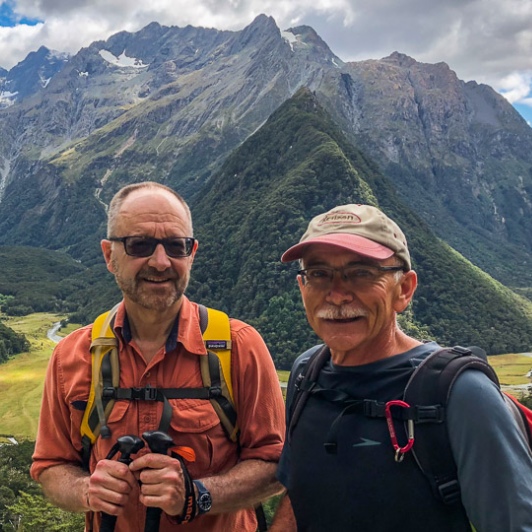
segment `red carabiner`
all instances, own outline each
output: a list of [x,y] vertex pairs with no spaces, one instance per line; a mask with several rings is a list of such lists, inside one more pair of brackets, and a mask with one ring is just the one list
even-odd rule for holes
[[395,451],[395,459],[398,463],[402,461],[405,453],[411,449],[414,443],[414,425],[413,420],[409,419],[407,422],[408,434],[408,441],[406,445],[402,447],[398,444],[398,442],[394,426],[391,411],[391,406],[398,406],[404,408],[410,408],[409,404],[400,400],[393,400],[387,402],[385,406],[385,416],[393,447]]

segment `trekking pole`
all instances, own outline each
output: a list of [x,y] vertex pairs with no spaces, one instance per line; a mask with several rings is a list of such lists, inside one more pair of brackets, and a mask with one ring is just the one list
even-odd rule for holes
[[[121,453],[118,462],[128,465],[133,461],[130,456],[144,447],[144,441],[139,437],[132,435],[126,435],[118,438],[117,441],[105,459],[110,460],[115,456],[117,452]],[[116,524],[117,516],[102,512],[102,517],[101,521],[100,532],[113,532]]]
[[[152,453],[167,455],[170,448],[175,445],[175,444],[169,435],[161,431],[147,431],[149,432],[144,432],[142,436],[147,443]],[[146,513],[145,532],[157,532],[159,529],[160,517],[162,512],[161,508],[155,507],[148,507]]]

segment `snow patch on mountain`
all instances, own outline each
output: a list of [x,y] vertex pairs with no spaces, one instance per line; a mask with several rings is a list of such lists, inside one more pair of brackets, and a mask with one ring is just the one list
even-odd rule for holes
[[7,183],[8,177],[10,171],[11,165],[11,161],[6,158],[0,158],[3,159],[3,163],[0,163],[0,202],[2,200]]
[[8,107],[14,104],[15,103],[18,92],[0,91],[0,108],[3,108]]
[[116,66],[121,67],[144,68],[150,65],[148,65],[143,63],[141,59],[133,58],[127,56],[124,50],[120,56],[115,56],[110,52],[106,50],[100,50],[99,53],[102,58],[106,61]]
[[292,51],[294,51],[294,49],[293,45],[298,42],[298,40],[297,36],[293,33],[285,30],[281,32],[281,36],[288,42],[290,46]]

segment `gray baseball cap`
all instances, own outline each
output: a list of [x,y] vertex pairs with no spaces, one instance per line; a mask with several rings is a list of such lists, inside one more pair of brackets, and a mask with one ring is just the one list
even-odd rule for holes
[[316,244],[327,244],[342,248],[373,259],[384,260],[394,255],[405,262],[407,269],[411,269],[411,261],[405,236],[398,225],[377,208],[369,205],[351,204],[336,207],[329,211],[313,218],[299,243],[289,248],[281,257],[282,263],[300,259],[309,245]]

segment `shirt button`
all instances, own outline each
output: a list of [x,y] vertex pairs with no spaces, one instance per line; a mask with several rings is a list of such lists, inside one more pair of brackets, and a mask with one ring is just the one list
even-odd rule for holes
[[151,417],[147,415],[145,416],[144,417],[144,421],[145,423],[149,423],[151,421]]
[[146,374],[146,378],[150,378],[151,376],[151,372],[147,372]]

